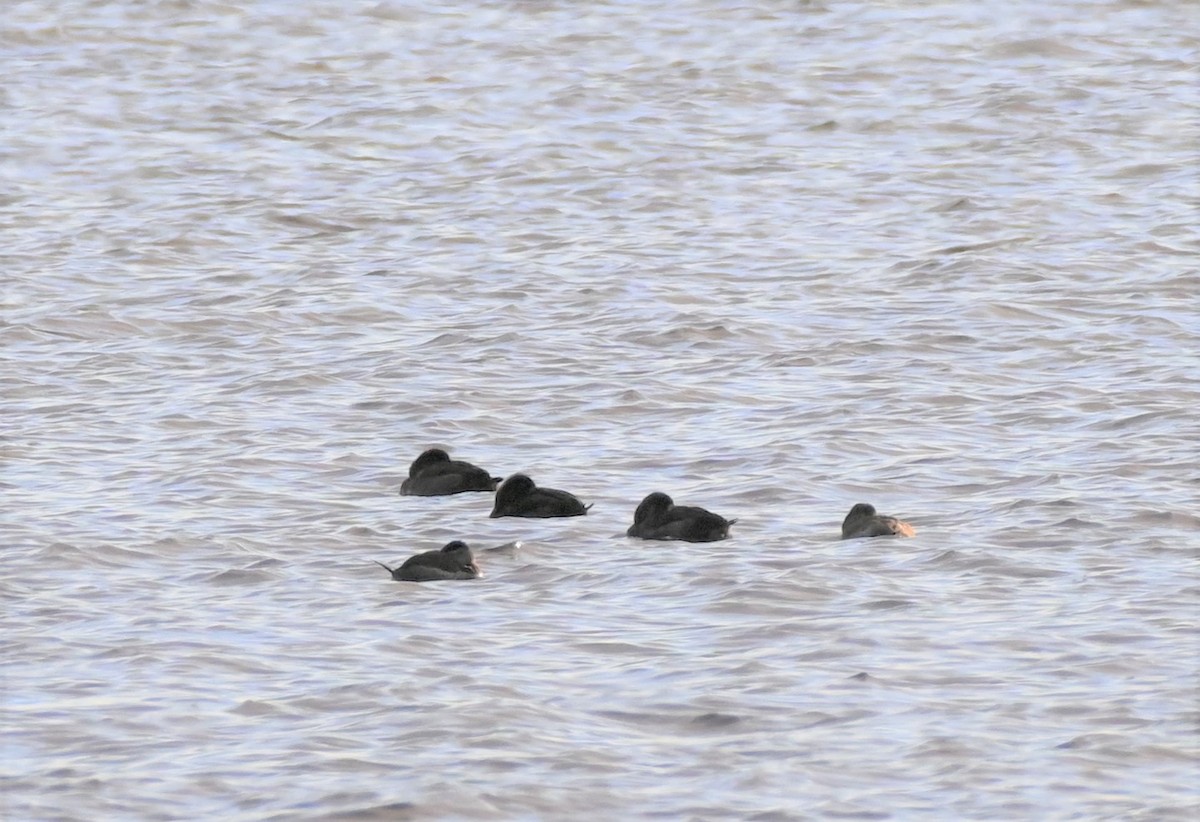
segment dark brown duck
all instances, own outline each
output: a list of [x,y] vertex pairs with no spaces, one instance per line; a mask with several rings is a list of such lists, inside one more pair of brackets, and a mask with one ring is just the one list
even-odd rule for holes
[[728,537],[729,527],[738,520],[728,520],[701,507],[675,505],[671,497],[663,492],[654,492],[645,497],[635,511],[634,522],[627,531],[627,536],[656,540],[679,540],[691,542],[707,542],[723,540]]
[[518,473],[507,478],[497,489],[493,509],[489,516],[493,518],[509,516],[535,518],[565,517],[585,515],[591,506],[584,506],[578,498],[568,492],[551,488],[538,487],[530,477],[524,474]]
[[913,526],[894,517],[878,514],[874,506],[864,503],[854,505],[844,520],[842,526],[842,539],[895,535],[909,537],[916,535]]
[[491,476],[489,472],[468,462],[451,459],[445,449],[433,448],[425,451],[411,463],[408,478],[401,484],[400,495],[434,496],[473,491],[493,491],[502,479]]
[[474,579],[482,576],[471,551],[466,543],[457,540],[449,543],[439,550],[426,552],[409,557],[399,567],[394,569],[376,560],[379,565],[389,572],[394,580],[420,582],[442,580]]

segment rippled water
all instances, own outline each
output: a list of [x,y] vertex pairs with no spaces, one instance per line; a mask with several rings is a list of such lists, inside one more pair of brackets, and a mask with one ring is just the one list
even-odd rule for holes
[[[14,819],[692,818],[697,819],[1191,819],[1200,804],[1200,570],[1198,181],[1200,20],[1192,2],[781,2],[227,3],[179,2],[10,3],[4,22],[3,383],[4,817]],[[490,521],[489,494],[420,499],[396,495],[411,458],[435,444],[502,474],[523,470],[596,506],[586,518]],[[739,520],[729,541],[705,546],[625,539],[638,500],[655,489]],[[371,560],[395,562],[456,537],[481,549],[520,539],[519,551],[479,552],[484,580],[421,585],[392,582]],[[912,540],[837,540],[840,518],[860,500],[915,523]]]

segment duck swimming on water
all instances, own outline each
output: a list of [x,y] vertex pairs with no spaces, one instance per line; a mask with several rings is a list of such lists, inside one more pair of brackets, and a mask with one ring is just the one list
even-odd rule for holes
[[493,491],[502,479],[466,461],[451,460],[447,452],[439,448],[432,448],[425,451],[412,462],[408,477],[401,485],[400,494],[424,496],[448,495],[471,491]]
[[408,558],[399,567],[394,569],[380,562],[374,561],[390,573],[393,580],[418,582],[442,580],[474,579],[482,576],[469,547],[465,542],[454,540],[438,550],[421,553]]
[[516,473],[504,480],[497,490],[493,509],[489,516],[495,518],[509,516],[535,518],[565,517],[585,515],[592,505],[585,506],[571,493],[557,489],[538,487],[530,477],[521,473]]
[[911,537],[915,535],[915,529],[909,524],[894,517],[879,515],[873,505],[858,502],[852,508],[842,523],[842,539],[897,535]]
[[722,540],[728,537],[729,527],[738,520],[728,520],[703,508],[692,506],[676,506],[669,495],[661,492],[654,492],[645,497],[635,511],[633,524],[627,531],[627,536],[656,540],[681,540],[691,542],[708,542]]

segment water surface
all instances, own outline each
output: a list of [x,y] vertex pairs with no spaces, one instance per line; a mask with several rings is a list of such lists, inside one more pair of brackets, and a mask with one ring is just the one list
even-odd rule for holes
[[[532,818],[801,819],[1191,819],[1200,804],[1198,360],[1197,11],[1190,2],[782,2],[226,3],[18,3],[5,12],[3,267],[4,698],[3,809],[11,820]],[[487,493],[430,499],[397,496],[409,461],[433,445],[506,475],[520,470],[595,505],[586,518],[490,521]],[[636,502],[655,489],[738,520],[727,542],[693,545],[626,540]],[[378,566],[459,538],[481,549],[520,539],[518,552],[480,553],[484,580],[424,585],[393,583]],[[859,500],[913,522],[915,539],[837,540],[840,518]]]

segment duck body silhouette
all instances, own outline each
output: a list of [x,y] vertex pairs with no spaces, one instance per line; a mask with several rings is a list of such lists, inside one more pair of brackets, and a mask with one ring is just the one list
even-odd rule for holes
[[469,547],[464,542],[456,540],[449,543],[439,550],[426,552],[409,557],[398,567],[394,569],[380,562],[374,561],[390,573],[393,580],[418,582],[444,580],[474,579],[482,576]]
[[854,505],[842,523],[842,539],[849,539],[882,536],[901,536],[910,537],[915,535],[915,529],[908,523],[893,517],[878,514],[874,506],[866,503],[859,503]]
[[627,529],[626,536],[654,540],[678,540],[692,542],[709,542],[722,540],[728,537],[729,528],[738,520],[728,520],[701,507],[675,505],[671,497],[663,492],[654,492],[645,497],[635,511],[633,524]]
[[568,517],[585,515],[592,505],[585,506],[571,493],[557,489],[538,487],[528,475],[518,473],[509,477],[502,482],[496,492],[493,509],[489,516],[495,518],[508,516],[534,518]]
[[411,463],[408,477],[402,482],[400,495],[432,496],[449,495],[472,491],[493,491],[502,479],[491,476],[489,472],[468,462],[451,459],[445,449],[433,448],[425,451]]

